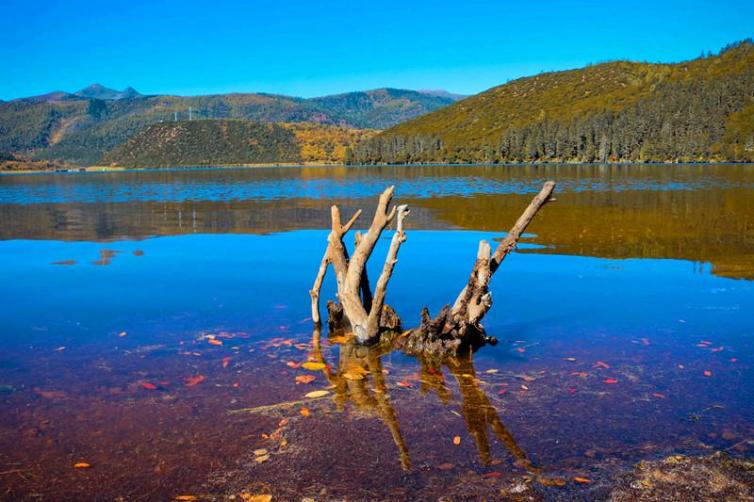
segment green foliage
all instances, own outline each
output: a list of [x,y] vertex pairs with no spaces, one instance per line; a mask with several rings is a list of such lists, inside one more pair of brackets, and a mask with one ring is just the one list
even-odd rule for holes
[[300,150],[294,133],[278,125],[236,120],[197,120],[191,121],[169,122],[150,125],[120,146],[104,156],[103,162],[128,167],[157,167],[292,162],[300,161]]
[[107,152],[118,146],[149,124],[188,119],[190,107],[194,119],[241,119],[268,122],[307,122],[352,127],[384,128],[454,102],[452,98],[434,96],[411,91],[387,89],[307,99],[261,94],[235,94],[189,97],[167,96],[142,96],[132,90],[117,92],[96,85],[74,94],[58,93],[0,104],[0,149],[30,154],[39,159],[63,160],[86,165],[95,163]]
[[399,125],[359,145],[347,153],[347,163],[486,162],[535,162],[558,161],[600,162],[613,161],[665,161],[750,160],[754,124],[749,107],[754,100],[754,43],[745,41],[727,48],[718,55],[677,64],[606,63],[577,70],[550,73],[513,81],[414,120]]

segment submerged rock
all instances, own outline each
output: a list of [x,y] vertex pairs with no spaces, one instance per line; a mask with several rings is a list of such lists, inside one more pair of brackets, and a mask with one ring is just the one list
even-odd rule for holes
[[674,455],[658,461],[644,461],[637,464],[635,470],[622,479],[611,493],[610,500],[616,502],[643,501],[694,500],[736,501],[754,500],[754,461],[732,458],[725,454],[719,452],[705,457],[686,457],[682,455]]

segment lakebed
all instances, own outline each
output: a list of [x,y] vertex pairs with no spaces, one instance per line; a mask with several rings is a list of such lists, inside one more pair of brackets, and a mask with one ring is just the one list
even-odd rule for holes
[[[607,498],[639,462],[723,452],[747,462],[754,454],[754,397],[751,386],[754,349],[754,165],[582,165],[498,166],[331,167],[150,171],[0,177],[0,294],[4,312],[0,324],[0,469],[4,497],[166,499],[184,495],[205,499],[268,493],[279,499],[352,500],[522,498]],[[325,245],[331,203],[372,211],[377,195],[388,185],[396,185],[396,202],[412,206],[405,242],[387,300],[409,324],[426,304],[432,312],[453,301],[472,264],[478,240],[500,238],[546,179],[557,181],[557,200],[538,215],[517,253],[507,259],[491,284],[495,304],[484,324],[501,343],[481,349],[472,359],[436,366],[396,353],[376,353],[311,328],[308,293]],[[389,232],[379,244],[375,257],[385,254]],[[324,294],[332,299],[335,285],[327,282]]]

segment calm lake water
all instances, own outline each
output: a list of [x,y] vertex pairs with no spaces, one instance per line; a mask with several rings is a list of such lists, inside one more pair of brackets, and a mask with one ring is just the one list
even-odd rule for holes
[[[615,480],[640,460],[724,450],[733,455],[754,456],[754,165],[687,166],[526,166],[225,169],[1,176],[0,185],[0,499],[168,500],[186,494],[209,500],[243,493],[272,495],[281,500],[416,500],[497,498],[512,493],[531,493],[540,498],[605,498]],[[408,327],[417,322],[423,305],[433,312],[454,300],[471,269],[479,240],[500,238],[547,179],[555,179],[557,201],[540,212],[516,253],[507,259],[491,283],[495,303],[484,325],[501,343],[481,349],[471,360],[451,361],[440,367],[397,353],[382,354],[312,330],[308,292],[326,244],[330,204],[339,203],[344,213],[363,207],[362,227],[368,224],[378,195],[387,185],[396,185],[396,202],[411,205],[407,234],[387,297]],[[386,232],[370,264],[373,277],[379,271],[391,232]],[[325,369],[304,369],[305,361],[326,362]],[[323,399],[304,398],[317,389],[330,391]],[[328,281],[323,295],[332,299],[335,285]]]

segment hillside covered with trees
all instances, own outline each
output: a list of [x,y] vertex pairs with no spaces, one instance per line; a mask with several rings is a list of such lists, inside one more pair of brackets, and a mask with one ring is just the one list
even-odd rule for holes
[[145,127],[153,124],[192,119],[240,119],[274,123],[293,123],[306,122],[350,128],[382,129],[453,103],[456,97],[407,90],[383,89],[307,99],[267,94],[232,94],[189,97],[181,96],[145,96],[130,88],[119,92],[96,84],[74,93],[58,92],[0,103],[0,151],[20,153],[39,159],[66,161],[84,165],[99,164],[103,155],[123,143]]
[[216,120],[206,119],[189,121],[169,122],[149,125],[118,147],[104,155],[101,160],[103,164],[129,168],[281,163],[343,163],[346,149],[354,146],[359,142],[374,135],[377,131],[355,129],[310,123],[273,124],[235,119]]
[[299,147],[295,135],[290,131],[278,125],[239,120],[197,120],[193,121],[171,122],[150,125],[104,157],[104,162],[126,167],[152,167],[197,166],[219,164],[268,163],[279,162],[297,162],[301,160]]
[[348,151],[347,163],[433,163],[522,162],[603,162],[629,161],[686,162],[715,160],[736,161],[754,161],[754,42],[747,40],[727,47],[718,54],[676,64],[654,64],[619,61],[590,66],[582,69],[548,73],[516,80],[463,100],[437,111],[398,125]]

